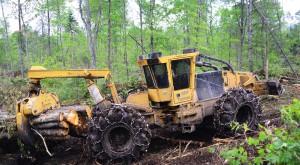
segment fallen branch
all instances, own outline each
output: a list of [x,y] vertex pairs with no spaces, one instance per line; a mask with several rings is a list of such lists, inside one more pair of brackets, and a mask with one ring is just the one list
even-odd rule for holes
[[176,146],[173,150],[169,152],[162,156],[162,159],[168,155],[177,151],[178,149],[177,150],[178,146]]
[[192,141],[191,141],[188,143],[187,144],[185,148],[182,153],[182,154],[185,153],[185,152]]
[[48,149],[47,145],[43,136],[36,130],[32,128],[31,129],[38,134],[41,138],[44,144],[46,151],[49,155],[49,156],[53,156],[54,155],[50,153]]
[[229,143],[234,139],[232,138],[228,138],[222,139],[218,138],[214,138],[212,141],[214,142],[212,143]]
[[155,136],[157,137],[164,140],[169,141],[173,143],[180,144],[180,143],[189,144],[190,143],[191,144],[195,144],[200,146],[201,147],[205,145],[206,143],[205,142],[197,141],[193,141],[181,140],[177,140],[169,138],[164,137],[157,135]]
[[204,147],[200,148],[197,150],[190,152],[187,153],[179,156],[171,157],[173,158],[169,158],[166,160],[175,160],[175,159],[184,157],[192,155],[196,153],[197,152],[201,151],[210,147],[217,146],[221,144],[222,143],[216,143],[216,144]]

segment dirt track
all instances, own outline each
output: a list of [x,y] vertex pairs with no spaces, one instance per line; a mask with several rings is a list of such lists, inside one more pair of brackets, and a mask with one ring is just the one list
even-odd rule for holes
[[[190,134],[167,133],[162,137],[154,137],[151,142],[148,152],[135,164],[212,164],[224,164],[225,160],[219,156],[219,150],[227,146],[233,146],[244,140],[240,136],[229,143],[218,143],[213,140],[214,134],[212,130],[202,128]],[[84,140],[75,140],[57,144],[53,144],[49,145],[57,147],[50,147],[50,151],[55,153],[54,157],[49,157],[46,155],[40,155],[36,158],[29,157],[25,158],[21,157],[18,146],[11,145],[7,146],[8,142],[5,139],[0,141],[1,148],[0,149],[0,164],[97,164],[97,163],[85,156],[83,148],[84,144]],[[280,110],[282,106],[289,105],[292,101],[293,98],[300,99],[300,88],[294,85],[284,85],[285,93],[279,97],[262,96],[261,101],[263,112],[263,117],[262,119],[263,123],[267,122],[276,126],[280,125]],[[210,148],[214,148],[217,152],[213,153],[209,152]],[[10,141],[16,141],[16,139],[11,139]]]

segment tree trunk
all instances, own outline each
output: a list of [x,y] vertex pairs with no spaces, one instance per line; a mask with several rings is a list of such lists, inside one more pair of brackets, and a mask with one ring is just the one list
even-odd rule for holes
[[[3,0],[0,0],[2,12],[3,19],[4,23],[5,35],[5,46],[4,44],[5,48],[4,46],[5,50],[6,60],[7,70],[13,69],[12,66],[12,57],[10,51],[10,46],[8,32],[6,19],[3,7]],[[9,60],[8,55],[10,58],[10,65],[8,61]]]
[[128,64],[127,49],[127,28],[126,13],[126,0],[123,0],[123,21],[124,37],[124,60],[126,67],[126,76],[128,82],[129,79],[129,71]]
[[241,0],[241,17],[239,26],[240,30],[240,38],[241,36],[240,43],[240,49],[239,64],[239,69],[242,70],[243,62],[243,56],[244,42],[245,32],[244,27],[245,29],[244,16],[244,4],[245,6],[244,2],[245,4],[244,0]]
[[[30,60],[29,54],[28,50],[29,52],[28,45],[28,36],[25,22],[24,21],[23,14],[22,13],[24,12],[21,11],[21,18],[23,25],[23,29],[25,37],[25,47],[26,55],[28,63],[28,69],[30,69]],[[22,11],[22,8],[21,9]]]
[[21,75],[23,79],[24,77],[24,68],[23,53],[23,43],[22,36],[23,38],[22,34],[21,19],[21,14],[22,10],[21,7],[20,0],[18,0],[18,15],[19,31],[19,47],[20,61],[20,65]]
[[187,48],[190,46],[190,34],[189,25],[189,21],[188,10],[189,10],[187,6],[187,4],[185,4],[184,7],[184,13],[186,22],[184,28],[185,34],[183,35],[185,35],[184,39],[185,37],[184,47]]
[[[41,20],[41,25],[42,37],[43,39],[45,35],[44,32],[45,26],[43,18],[39,19]],[[42,63],[42,58],[44,46],[46,46],[44,44],[44,42],[41,50],[40,48],[41,53],[40,51],[39,58],[39,62]],[[43,42],[43,40],[41,41]]]
[[286,60],[286,61],[290,67],[292,71],[296,78],[298,78],[298,76],[296,72],[288,59],[288,58],[285,52],[284,51],[284,50],[278,41],[275,36],[270,29],[270,27],[268,25],[267,20],[264,15],[260,10],[255,4],[254,2],[253,5],[254,6],[256,10],[264,21],[266,22],[266,26],[269,33],[270,32],[271,35],[277,46],[280,50],[282,54]]
[[71,62],[71,68],[74,69],[74,63],[75,51],[74,42],[75,44],[74,40],[75,42],[74,37],[74,31],[73,30],[69,33],[71,33],[72,45],[72,54],[71,59],[72,57]]
[[38,129],[42,129],[57,128],[69,128],[69,124],[67,122],[63,121],[61,122],[51,122],[38,124],[34,126],[34,127]]
[[50,122],[59,122],[63,121],[64,117],[62,113],[60,112],[58,112],[54,111],[54,112],[43,114],[42,114],[39,116],[31,120],[31,124],[36,125],[34,124],[38,124]]
[[153,15],[155,4],[155,0],[150,0],[150,28],[151,32],[150,41],[151,52],[154,52],[154,41],[153,30],[154,32],[153,23]]
[[107,60],[108,68],[111,69],[111,26],[110,28],[111,24],[110,16],[111,12],[111,0],[108,0],[108,53]]
[[213,19],[213,13],[212,9],[213,11],[212,6],[212,0],[210,0],[209,7],[210,5],[210,15],[209,26],[209,30],[211,38],[212,43],[214,41],[213,38],[213,31],[212,27],[213,27],[212,23]]
[[229,31],[229,38],[228,45],[229,49],[228,52],[228,56],[229,60],[228,61],[230,65],[231,63],[231,41],[230,40],[232,36],[232,32],[230,28]]
[[85,26],[86,31],[87,35],[89,49],[90,53],[91,61],[91,68],[94,69],[96,68],[96,59],[95,46],[93,42],[92,36],[91,21],[91,15],[89,3],[89,0],[85,0],[85,14],[83,14],[82,5],[82,0],[79,0],[79,7],[81,18]]
[[264,21],[262,20],[261,19],[262,25],[261,24],[262,29],[260,30],[261,34],[260,32],[261,39],[259,45],[260,43],[260,50],[261,50],[260,52],[261,56],[261,60],[262,68],[264,71],[265,73],[265,50],[264,52],[265,45],[264,47],[265,41],[264,42],[265,37],[264,30],[265,32]]
[[265,64],[265,79],[268,80],[268,29],[267,25],[268,27],[267,23],[265,27],[266,34],[265,39],[266,37],[265,46],[265,61],[266,59]]
[[253,72],[253,64],[252,47],[252,19],[251,15],[252,7],[252,0],[247,0],[247,14],[248,30],[248,52],[249,66],[250,72]]
[[50,38],[51,40],[50,35],[50,25],[51,27],[50,20],[50,11],[49,7],[50,9],[49,4],[49,0],[46,1],[47,5],[47,16],[48,26],[48,30],[47,28],[48,34],[47,33],[48,37],[48,55],[52,55],[51,48],[51,43]]
[[141,0],[138,1],[139,9],[140,23],[140,34],[141,44],[140,42],[141,46],[141,54],[145,53],[143,52],[144,50],[143,51],[144,46],[143,41],[143,18],[142,13],[143,15],[142,8]]
[[62,53],[63,53],[62,42],[62,32],[61,28],[62,30],[61,25],[61,10],[59,2],[59,0],[56,1],[57,7],[57,18],[58,16],[57,20],[58,20],[57,30],[59,33],[58,43],[58,47],[60,47]]
[[197,6],[198,4],[197,20],[197,25],[196,32],[197,30],[196,37],[196,44],[195,44],[198,48],[200,46],[198,41],[199,39],[200,30],[201,16],[201,8],[203,4],[202,5],[202,0],[198,0],[197,2],[198,2]]

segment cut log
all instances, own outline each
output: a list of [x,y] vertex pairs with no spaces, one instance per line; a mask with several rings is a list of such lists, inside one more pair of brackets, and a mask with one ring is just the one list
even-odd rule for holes
[[88,118],[91,118],[92,111],[90,107],[88,106],[83,106],[80,105],[76,106],[64,106],[58,109],[59,111],[64,112],[69,112],[71,110],[75,110],[76,112],[80,112],[86,115],[87,115]]
[[[78,125],[78,121],[79,119],[77,111],[69,107],[65,109],[63,109],[61,108],[50,111],[52,112],[48,111],[47,113],[59,112],[63,114],[63,120],[74,125]],[[77,107],[75,106],[70,106],[73,107]]]
[[74,125],[78,125],[79,120],[78,113],[74,110],[70,110],[70,112],[68,113],[64,113],[64,114],[63,117],[64,115],[64,120]]
[[60,108],[59,109],[59,110],[66,111],[74,110],[78,112],[86,112],[87,109],[90,109],[90,107],[86,106],[78,105],[76,106],[63,106]]
[[53,111],[62,113],[63,115],[63,121],[65,121],[74,125],[78,125],[78,115],[77,111],[73,110],[55,109],[57,110],[53,110]]
[[61,122],[54,122],[42,123],[34,125],[35,128],[39,129],[43,129],[56,128],[69,128],[69,124],[67,122],[63,121]]
[[67,136],[69,132],[69,130],[67,129],[41,129],[37,131],[44,136],[53,137],[58,137]]
[[63,121],[63,117],[64,118],[62,113],[60,112],[52,111],[51,113],[47,113],[41,114],[41,115],[37,117],[32,119],[31,122],[33,125],[38,124],[50,122],[59,122]]

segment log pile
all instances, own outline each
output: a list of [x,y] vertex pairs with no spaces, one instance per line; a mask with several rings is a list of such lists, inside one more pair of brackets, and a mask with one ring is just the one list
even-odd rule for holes
[[79,120],[81,112],[82,112],[86,115],[88,114],[90,109],[88,107],[84,106],[69,106],[65,107],[62,107],[58,109],[50,110],[49,110],[42,114],[38,116],[31,119],[30,122],[33,127],[42,135],[46,138],[50,139],[54,137],[67,137],[69,134],[71,128],[77,128],[75,127],[79,125]]

